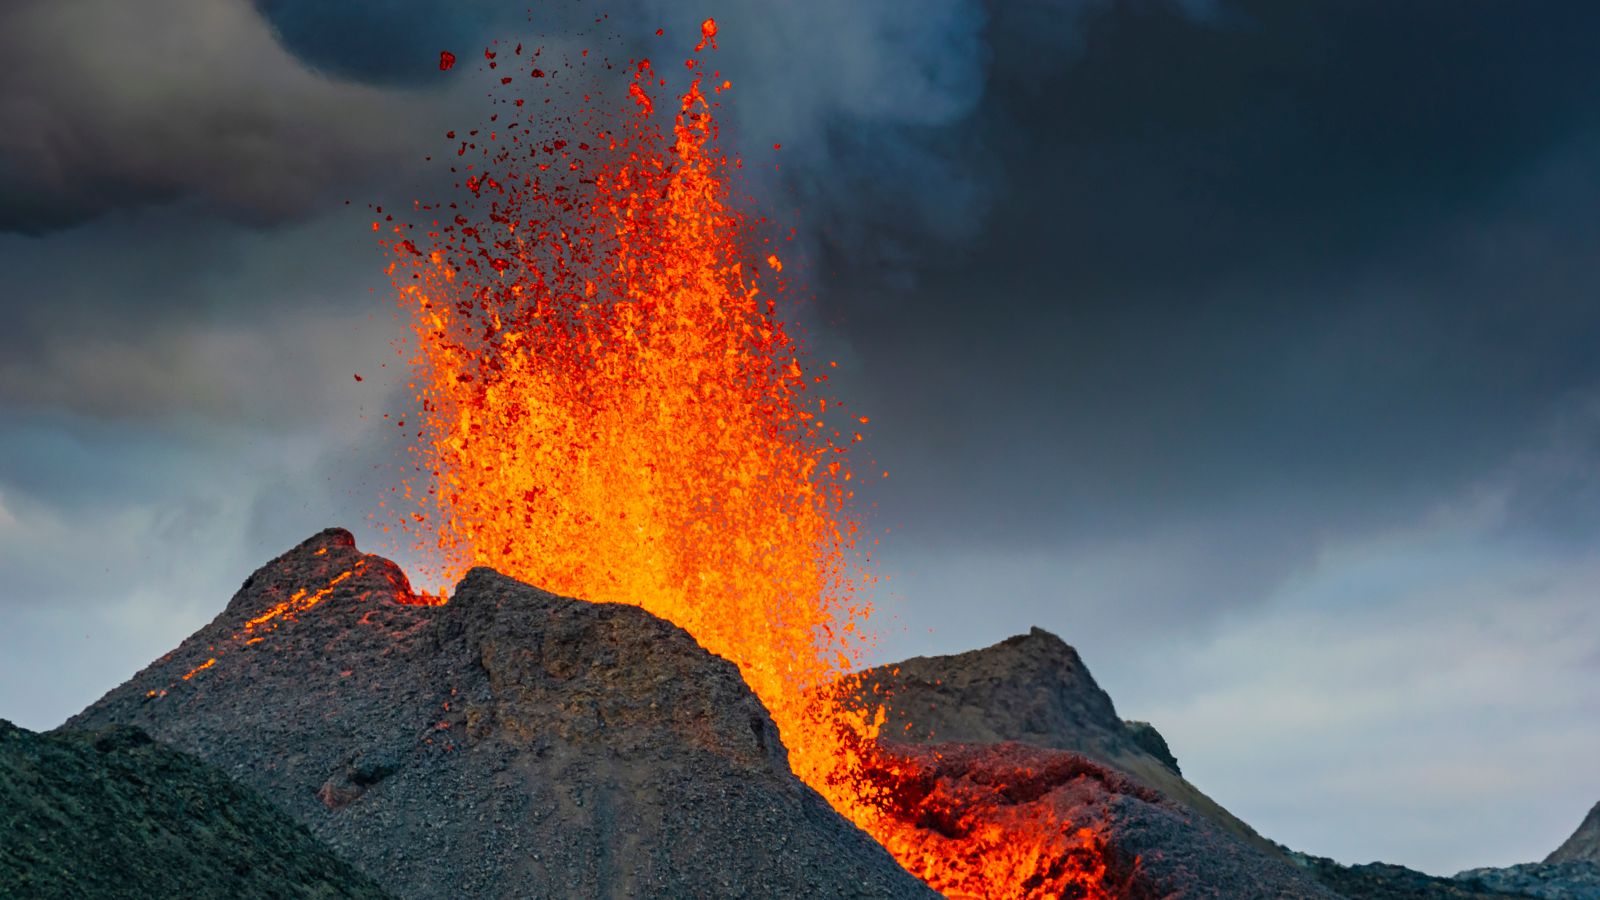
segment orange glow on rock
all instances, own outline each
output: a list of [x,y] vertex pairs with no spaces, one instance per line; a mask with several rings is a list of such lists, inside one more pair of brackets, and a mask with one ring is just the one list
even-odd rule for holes
[[[636,604],[688,630],[706,649],[736,663],[781,730],[794,772],[928,882],[991,897],[1091,896],[1084,893],[1042,893],[1007,880],[1042,851],[989,829],[954,838],[934,834],[885,807],[885,775],[875,750],[883,713],[834,703],[835,690],[871,641],[863,629],[871,607],[857,592],[871,580],[867,553],[858,549],[846,448],[818,418],[829,404],[806,394],[805,350],[779,312],[779,258],[747,249],[759,241],[731,196],[732,163],[718,145],[714,109],[697,76],[679,100],[670,134],[653,122],[659,76],[642,60],[632,66],[626,109],[567,111],[508,125],[457,185],[471,193],[455,203],[419,207],[432,246],[390,240],[391,275],[418,347],[414,401],[423,411],[413,450],[421,478],[405,481],[405,493],[422,511],[396,517],[422,544],[438,551],[444,580],[452,581],[481,564],[550,591],[591,601]],[[714,46],[715,22],[705,21],[702,46]]]
[[197,673],[214,665],[218,660],[214,657],[209,659],[204,663],[182,676],[182,680],[188,680]]
[[[1074,754],[1015,745],[949,745],[922,749],[879,742],[863,754],[863,765],[855,774],[859,796],[870,799],[879,815],[867,828],[907,870],[949,898],[1012,898],[1031,900],[1107,900],[1125,894],[1108,885],[1107,845],[1100,832],[1072,821],[1072,809],[1058,806],[1056,789],[1066,787],[1097,767]],[[943,752],[954,749],[955,759]]]
[[[330,579],[326,586],[313,593],[304,588],[297,591],[287,600],[275,604],[265,612],[247,621],[243,630],[228,638],[242,648],[260,643],[282,623],[296,621],[299,615],[332,595],[338,585],[350,578],[361,575],[367,570],[368,563],[364,560],[350,569]],[[425,591],[419,594],[399,590],[391,599],[396,602],[408,605],[440,605],[448,601],[443,592],[437,597],[430,596]],[[229,648],[225,648],[214,657],[182,676],[180,680],[187,681],[196,674],[217,664],[222,657],[226,656]],[[166,696],[166,690],[148,692],[150,697]],[[313,556],[325,555],[326,547],[314,551]],[[359,599],[365,599],[368,594],[362,594]]]
[[246,622],[245,633],[253,633],[257,627],[281,619],[292,619],[299,613],[315,605],[332,593],[335,586],[354,574],[358,574],[364,567],[364,563],[353,570],[347,571],[332,579],[327,586],[310,595],[303,589],[297,592],[289,600],[278,603],[261,615]]

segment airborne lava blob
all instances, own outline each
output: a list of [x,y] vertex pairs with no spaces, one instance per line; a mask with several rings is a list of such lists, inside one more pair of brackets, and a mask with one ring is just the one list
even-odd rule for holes
[[[575,70],[525,56],[519,47],[485,52],[501,81],[494,117],[454,140],[461,202],[420,207],[432,244],[421,248],[396,224],[391,271],[420,346],[416,400],[425,415],[416,448],[425,477],[407,485],[423,511],[410,514],[413,532],[434,537],[453,575],[482,564],[545,589],[593,601],[636,604],[686,629],[707,649],[735,662],[780,727],[795,773],[893,850],[918,854],[914,870],[937,888],[941,872],[962,870],[961,887],[971,887],[971,866],[932,859],[916,825],[885,813],[881,797],[893,773],[874,762],[878,716],[836,708],[828,689],[855,665],[868,640],[860,630],[871,609],[855,592],[871,578],[847,504],[853,495],[845,454],[860,425],[838,405],[806,393],[826,376],[807,376],[804,349],[783,323],[775,299],[782,262],[774,253],[755,264],[740,248],[755,240],[750,223],[733,207],[728,185],[737,166],[718,145],[714,98],[732,85],[695,58],[686,61],[694,80],[679,102],[671,134],[655,124],[656,89],[665,84],[647,60],[630,63],[627,110],[551,111],[541,95]],[[1047,896],[1002,879],[991,896]],[[707,20],[698,52],[714,42],[715,24]],[[968,849],[992,854],[993,835]]]

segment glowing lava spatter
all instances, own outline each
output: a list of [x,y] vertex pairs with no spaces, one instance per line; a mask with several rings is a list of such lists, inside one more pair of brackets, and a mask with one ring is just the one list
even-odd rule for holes
[[[286,600],[278,602],[259,615],[246,621],[243,629],[227,638],[233,645],[225,645],[222,651],[213,646],[206,649],[218,653],[180,677],[181,681],[188,681],[199,673],[214,666],[231,650],[249,647],[262,641],[282,624],[298,621],[298,617],[333,594],[338,585],[355,576],[361,576],[369,565],[364,559],[351,568],[335,576],[323,587],[313,592],[306,588],[299,589]],[[396,592],[391,598],[394,602],[410,605],[440,605],[447,601],[443,596],[434,597],[425,593]],[[164,690],[151,690],[146,697],[163,697],[177,682],[173,682]],[[314,555],[323,555],[328,551],[324,548],[316,551]]]
[[[419,249],[410,224],[393,225],[391,273],[418,340],[419,478],[406,487],[419,506],[407,526],[445,555],[449,578],[479,563],[552,591],[593,601],[636,604],[688,630],[707,649],[735,662],[780,727],[795,773],[889,846],[928,853],[904,833],[916,827],[886,814],[866,778],[881,716],[833,705],[827,692],[859,661],[869,607],[855,592],[871,578],[848,507],[853,491],[844,451],[859,438],[840,405],[809,396],[804,352],[777,312],[781,259],[764,251],[764,268],[740,249],[756,238],[729,196],[732,162],[716,144],[715,97],[732,86],[696,59],[687,60],[694,81],[680,99],[670,135],[652,122],[661,80],[647,60],[630,63],[627,110],[544,113],[553,81],[575,77],[547,60],[537,69],[518,49],[491,51],[502,112],[455,140],[459,202],[418,207],[429,239]],[[714,42],[716,23],[707,20],[698,52]]]
[[819,783],[838,757],[799,735],[823,727],[807,694],[853,666],[864,643],[859,626],[870,610],[853,592],[869,576],[854,546],[858,526],[846,514],[851,475],[841,457],[854,432],[827,426],[825,400],[806,401],[802,350],[776,314],[776,255],[763,272],[738,251],[751,232],[728,196],[728,157],[716,147],[712,109],[725,81],[703,92],[701,63],[688,61],[697,77],[680,101],[672,133],[664,134],[652,121],[658,77],[647,61],[631,62],[630,110],[533,119],[510,105],[507,122],[467,132],[464,149],[478,160],[457,174],[472,200],[419,211],[436,224],[426,251],[402,235],[390,242],[397,287],[413,317],[423,379],[416,397],[427,417],[418,447],[437,494],[411,520],[428,524],[457,570],[482,563],[549,590],[593,600],[637,604],[687,629],[708,649],[735,662],[782,727],[796,767]]

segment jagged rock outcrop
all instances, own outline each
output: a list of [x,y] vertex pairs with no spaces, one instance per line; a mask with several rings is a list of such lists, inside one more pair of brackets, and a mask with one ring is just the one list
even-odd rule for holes
[[887,719],[882,732],[892,739],[917,744],[1015,741],[1042,747],[1074,751],[1123,772],[1187,806],[1269,856],[1285,859],[1281,850],[1183,779],[1169,750],[1162,759],[1144,746],[1156,732],[1140,735],[1117,715],[1110,697],[1099,687],[1075,650],[1055,635],[1035,626],[1028,635],[1016,635],[990,647],[950,656],[918,657],[862,672],[858,697],[884,699]]
[[1135,745],[1159,761],[1175,775],[1182,776],[1178,762],[1161,734],[1149,722],[1136,720],[1124,720],[1124,724],[1130,739]]
[[1576,831],[1559,847],[1542,861],[1547,864],[1552,864],[1579,861],[1587,861],[1600,862],[1600,802],[1597,802],[1590,810]]
[[986,866],[1031,865],[1041,882],[1070,881],[1073,872],[1099,871],[1102,894],[1124,900],[1194,900],[1217,897],[1233,900],[1337,900],[1336,896],[1286,863],[1233,838],[1218,826],[1127,775],[1075,753],[1017,743],[912,745],[883,741],[876,765],[890,798],[889,810],[904,822],[917,826],[909,859],[943,860],[974,876],[965,885],[955,878],[955,895],[985,896],[982,874]]
[[41,900],[142,900],[159,897],[228,900],[253,897],[302,898],[306,900],[388,900],[388,894],[266,799],[196,757],[156,742],[135,726],[114,726],[103,731],[36,734],[0,719],[0,896]]
[[330,528],[256,571],[213,623],[67,723],[72,729],[131,723],[222,768],[260,791],[400,898],[693,896],[932,898],[936,896],[793,775],[773,722],[732,663],[707,653],[688,633],[636,607],[561,598],[481,568],[467,574],[446,606],[422,605],[392,562],[357,552],[349,532]]

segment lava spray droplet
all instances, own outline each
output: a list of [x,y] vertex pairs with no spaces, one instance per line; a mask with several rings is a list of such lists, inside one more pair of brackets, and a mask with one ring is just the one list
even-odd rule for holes
[[701,25],[702,40],[695,48],[695,52],[700,52],[709,44],[712,49],[717,49],[715,39],[718,29],[714,19],[708,18]]

